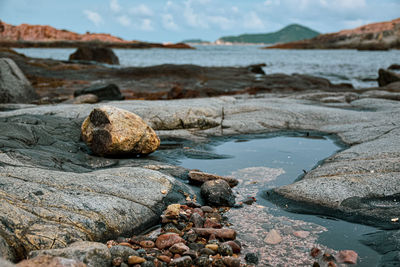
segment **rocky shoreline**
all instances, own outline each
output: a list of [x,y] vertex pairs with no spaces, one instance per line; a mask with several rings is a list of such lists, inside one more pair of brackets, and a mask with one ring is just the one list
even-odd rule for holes
[[[31,59],[3,50],[2,55],[12,57],[32,82],[37,77],[54,78],[63,75],[65,80],[85,78],[89,84],[102,76],[109,81],[117,78],[124,94],[124,83],[132,85],[132,76],[153,77],[149,74],[165,72],[184,83],[201,97],[204,88],[210,88],[222,96],[205,98],[149,101],[133,100],[111,101],[106,104],[136,113],[156,131],[161,140],[161,148],[171,140],[183,151],[185,142],[206,143],[210,138],[283,131],[315,131],[337,135],[349,147],[331,157],[293,184],[273,189],[266,197],[290,210],[332,214],[343,219],[368,224],[387,229],[382,234],[394,241],[388,245],[383,240],[381,233],[370,236],[366,242],[382,254],[381,265],[398,261],[398,235],[400,211],[397,199],[400,190],[399,175],[399,120],[400,106],[398,101],[399,83],[395,82],[378,88],[357,90],[348,85],[333,85],[324,79],[302,75],[266,75],[255,73],[253,68],[203,68],[195,66],[162,66],[146,68],[110,69],[101,65],[78,65],[78,70],[51,69],[66,63],[56,61]],[[131,237],[159,222],[159,217],[170,204],[179,203],[186,204],[186,198],[196,195],[181,179],[189,179],[189,171],[176,166],[174,155],[164,154],[139,158],[97,157],[81,140],[81,124],[94,108],[100,108],[103,104],[63,104],[54,105],[37,105],[3,104],[0,119],[1,132],[0,139],[0,210],[0,252],[9,260],[21,260],[34,250],[62,249],[74,242],[88,241],[102,242],[122,236]],[[146,78],[138,92],[162,79],[166,83],[153,92],[161,92],[173,83],[163,78]],[[58,97],[63,95],[71,98],[73,91],[83,84],[64,89],[65,84],[48,91]],[[93,245],[96,251],[104,251],[105,259],[112,260],[107,247],[99,249],[98,245],[86,244],[79,250],[86,251]],[[37,93],[43,97],[46,88],[34,84]],[[235,79],[216,79],[222,72]],[[204,79],[208,84],[195,86],[199,79]],[[274,259],[262,258],[272,264]],[[184,212],[191,210],[183,206]]]

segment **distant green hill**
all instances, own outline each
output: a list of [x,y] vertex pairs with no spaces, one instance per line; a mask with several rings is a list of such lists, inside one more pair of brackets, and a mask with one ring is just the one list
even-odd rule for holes
[[210,43],[209,41],[205,41],[200,39],[189,39],[181,41],[181,43]]
[[283,43],[297,41],[312,38],[320,34],[320,33],[309,28],[298,24],[292,24],[287,26],[276,32],[260,34],[244,34],[237,36],[231,36],[221,37],[218,41],[226,42],[239,43],[263,43],[268,44]]

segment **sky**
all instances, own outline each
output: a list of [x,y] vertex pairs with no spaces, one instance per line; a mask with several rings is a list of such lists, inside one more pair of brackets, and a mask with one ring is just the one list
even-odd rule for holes
[[0,20],[13,25],[18,25],[22,23],[47,25],[80,33],[90,32],[101,33],[108,33],[129,40],[136,40],[156,42],[177,42],[187,39],[200,39],[210,41],[214,41],[223,36],[247,33],[263,33],[276,31],[292,23],[298,23],[323,33],[334,32],[344,29],[353,28],[364,24],[390,20],[400,17],[400,0],[169,0],[165,1],[157,0],[0,0]]

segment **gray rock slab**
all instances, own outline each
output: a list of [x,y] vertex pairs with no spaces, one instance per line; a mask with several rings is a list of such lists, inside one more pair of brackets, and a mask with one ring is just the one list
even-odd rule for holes
[[32,258],[40,256],[47,255],[77,260],[85,263],[88,267],[111,266],[111,254],[107,246],[101,243],[93,242],[83,242],[78,242],[72,243],[69,247],[60,249],[53,249],[36,251],[32,251],[28,257]]
[[[320,166],[307,174],[303,179],[292,184],[275,189],[271,192],[276,202],[291,201],[289,208],[309,205],[310,209],[321,213],[325,212],[346,219],[391,228],[398,228],[398,225],[389,221],[392,216],[399,217],[399,210],[394,202],[395,197],[400,193],[399,164],[400,102],[382,99],[368,98],[353,100],[337,106],[319,102],[310,95],[305,99],[296,99],[297,96],[280,98],[269,95],[257,95],[253,97],[241,96],[167,101],[168,105],[163,101],[115,101],[106,104],[134,112],[140,116],[156,130],[162,140],[166,138],[189,139],[200,142],[212,136],[224,136],[293,130],[314,131],[335,134],[349,147],[329,158]],[[118,189],[110,185],[120,179],[120,175],[115,175],[118,169],[97,170],[88,164],[88,154],[84,147],[79,147],[79,134],[77,127],[93,108],[102,104],[94,105],[63,105],[28,108],[0,113],[0,121],[9,127],[22,130],[6,131],[5,138],[0,139],[0,158],[5,184],[0,187],[0,193],[8,189],[6,196],[13,196],[19,201],[24,198],[30,201],[16,202],[25,205],[35,202],[34,188],[38,182],[61,192],[60,197],[53,202],[68,206],[72,215],[68,217],[81,224],[83,220],[74,210],[83,207],[80,202],[90,206],[87,210],[103,216],[100,220],[95,216],[87,222],[91,226],[100,221],[125,229],[123,225],[136,220],[133,215],[127,220],[112,220],[102,209],[108,213],[112,206],[129,203],[130,207],[136,205],[132,200],[139,201],[135,191],[128,201],[118,196],[127,194],[126,188]],[[152,162],[146,164],[156,170],[152,174],[169,184],[174,184],[157,170],[159,163]],[[63,157],[62,163],[70,156],[70,161],[60,166],[47,160],[52,152],[56,158]],[[72,147],[78,152],[59,152],[63,146],[67,147],[71,140],[75,140]],[[71,236],[76,239],[88,239],[84,231],[75,231]],[[19,225],[28,225],[37,215],[28,214],[17,218],[30,218]],[[148,171],[139,168],[134,170],[122,169],[121,172],[134,174]],[[88,203],[88,194],[102,193],[102,197],[91,197],[93,206]],[[56,134],[46,135],[45,129],[53,127]],[[71,201],[69,195],[76,191],[82,193]],[[60,236],[65,236],[62,223],[53,227],[60,227]],[[102,236],[101,227],[95,228],[96,237]],[[161,195],[156,194],[151,204],[161,200]],[[98,184],[93,184],[99,173],[103,177]],[[70,129],[63,132],[61,125],[54,126],[65,123]],[[47,210],[48,200],[40,198]],[[10,192],[10,184],[15,182],[17,186]],[[106,166],[102,159],[95,159],[101,163],[97,166]],[[78,188],[78,181],[89,181]],[[62,174],[65,179],[60,181],[56,176]],[[7,177],[8,172],[20,178]],[[115,194],[119,197],[113,200],[109,194]],[[129,187],[129,183],[124,181],[122,187]],[[50,188],[45,188],[44,193],[49,194]],[[0,195],[2,201],[8,203],[3,195]],[[71,188],[65,185],[71,179]],[[335,97],[346,98],[338,93]],[[33,134],[36,130],[44,134]],[[20,214],[25,213],[26,209],[21,209]],[[57,138],[65,132],[65,137]],[[144,206],[138,210],[147,210]],[[116,226],[116,221],[123,222]],[[31,118],[37,119],[28,123]],[[48,183],[54,178],[54,183]]]
[[0,103],[28,103],[33,101],[36,97],[34,90],[30,83],[22,72],[13,60],[9,58],[0,58]]

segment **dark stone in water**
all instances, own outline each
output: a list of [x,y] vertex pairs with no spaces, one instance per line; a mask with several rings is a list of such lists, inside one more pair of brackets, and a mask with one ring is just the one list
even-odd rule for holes
[[124,96],[122,95],[118,86],[114,84],[101,84],[99,85],[95,85],[85,88],[77,90],[74,93],[74,97],[81,96],[79,95],[91,94],[96,95],[100,101],[105,100],[123,100]]
[[258,264],[259,260],[258,256],[254,253],[248,253],[245,255],[245,259],[247,263],[252,264]]
[[235,197],[229,185],[226,181],[222,180],[212,180],[204,183],[201,187],[201,194],[204,199],[209,205],[218,206],[227,206],[231,207],[234,206],[235,202]]

